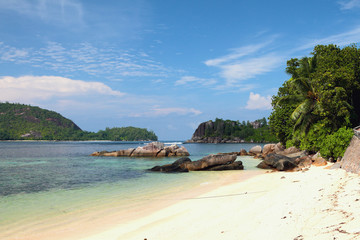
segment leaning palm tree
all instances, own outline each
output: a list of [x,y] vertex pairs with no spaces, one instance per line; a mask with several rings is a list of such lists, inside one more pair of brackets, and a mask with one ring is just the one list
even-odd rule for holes
[[298,130],[302,133],[308,134],[307,133],[312,125],[319,119],[319,115],[322,109],[320,103],[319,95],[316,91],[311,81],[307,78],[300,78],[292,80],[292,83],[297,90],[297,97],[296,97],[299,101],[297,106],[291,115],[291,117],[295,122],[294,127],[294,131]]
[[283,103],[294,105],[296,106],[295,110],[291,113],[291,119],[295,121],[294,128],[294,132],[298,130],[302,133],[307,134],[313,124],[319,119],[319,115],[322,109],[320,102],[320,97],[316,90],[311,77],[316,68],[316,56],[310,57],[312,58],[305,57],[299,60],[295,59],[289,61],[288,64],[287,72],[292,75],[292,79],[288,80],[288,84],[291,89],[293,94],[283,96],[278,99],[276,105],[280,105]]

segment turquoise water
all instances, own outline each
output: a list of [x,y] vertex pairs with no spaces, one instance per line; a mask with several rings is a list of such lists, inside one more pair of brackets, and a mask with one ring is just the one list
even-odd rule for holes
[[[196,186],[205,183],[210,179],[222,177],[229,173],[223,172],[194,172],[178,174],[166,174],[147,171],[155,165],[161,165],[173,162],[178,158],[159,158],[93,157],[89,156],[92,152],[104,150],[111,151],[133,147],[142,146],[147,143],[139,142],[124,143],[120,142],[0,142],[0,230],[3,234],[1,237],[10,239],[13,233],[19,231],[19,226],[31,228],[35,225],[40,225],[47,219],[96,209],[102,206],[116,206],[125,209],[135,204],[142,204],[145,198],[158,198],[164,195],[168,196],[185,190],[192,186]],[[190,153],[191,160],[197,160],[204,156],[212,153],[240,151],[241,147],[247,150],[257,144],[197,144],[184,144]],[[243,161],[246,170],[254,170],[258,162],[250,157],[239,157],[238,159]]]

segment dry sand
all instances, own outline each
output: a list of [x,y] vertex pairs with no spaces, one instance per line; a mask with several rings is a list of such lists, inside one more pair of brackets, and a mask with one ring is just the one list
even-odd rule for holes
[[116,225],[107,230],[83,239],[92,240],[135,239],[139,240],[192,239],[229,239],[233,240],[262,239],[295,239],[299,240],[304,239],[360,239],[360,175],[350,174],[340,169],[330,170],[323,167],[311,167],[309,171],[301,172],[279,172],[262,174],[241,182],[235,181],[231,184],[225,185],[204,194],[187,198],[179,198],[175,204],[166,207],[143,217]]

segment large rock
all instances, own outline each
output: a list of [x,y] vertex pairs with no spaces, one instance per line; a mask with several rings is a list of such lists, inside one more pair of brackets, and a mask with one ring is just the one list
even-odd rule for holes
[[291,170],[297,167],[297,165],[293,160],[285,159],[281,159],[277,161],[274,165],[275,168],[280,171],[284,171]]
[[173,172],[186,172],[190,171],[186,168],[186,164],[191,162],[192,161],[188,158],[186,156],[175,161],[174,163],[166,165],[160,166],[156,166],[149,170],[153,171],[168,172],[168,173]]
[[276,144],[268,144],[264,145],[262,152],[262,153],[264,157],[269,154],[274,152],[275,150],[275,148]]
[[299,168],[307,168],[311,167],[312,163],[312,161],[311,157],[307,156],[304,156],[297,158],[295,161]]
[[308,156],[308,152],[305,150],[302,151],[294,152],[293,153],[285,154],[285,152],[281,153],[279,153],[290,158],[300,158],[306,156]]
[[127,157],[160,157],[183,156],[188,156],[190,155],[186,148],[183,146],[179,147],[178,145],[165,146],[163,143],[159,142],[153,142],[148,144],[145,146],[135,148],[137,149],[131,148],[117,151],[109,152],[105,151],[97,152],[92,153],[91,156],[100,156]]
[[260,168],[264,169],[268,169],[272,168],[281,171],[291,170],[297,167],[297,165],[295,161],[295,159],[287,157],[283,155],[272,153],[270,154],[268,154],[265,158],[257,167]]
[[212,154],[205,157],[201,159],[196,161],[192,161],[188,158],[181,158],[174,162],[174,163],[161,166],[156,166],[149,170],[152,171],[169,172],[177,172],[198,171],[205,170],[209,171],[232,170],[240,170],[244,169],[241,161],[235,162],[237,155]]
[[350,143],[350,144],[346,150],[344,155],[341,161],[341,168],[342,168],[349,172],[360,174],[360,141],[359,137],[356,136],[358,135],[354,135]]
[[226,155],[220,154],[214,155],[216,154],[212,154],[207,156],[206,156],[199,160],[191,162],[192,163],[187,163],[187,166],[186,166],[189,171],[194,171],[205,170],[208,168],[215,166],[233,163],[236,160],[237,156],[235,155]]
[[315,166],[326,166],[327,164],[327,163],[326,159],[325,159],[321,157],[317,157],[319,158],[315,158],[315,161],[314,159],[312,164]]
[[249,154],[252,155],[257,155],[262,153],[262,149],[260,145],[258,145],[253,147],[249,150]]
[[248,154],[246,150],[245,149],[241,149],[239,153],[240,156],[247,156]]
[[228,164],[212,167],[206,170],[212,171],[216,171],[231,170],[243,170],[244,168],[244,167],[241,161],[235,161],[235,162]]
[[295,147],[290,147],[286,149],[285,149],[282,154],[285,155],[287,155],[297,153],[301,151],[301,150]]
[[311,157],[313,163],[311,163],[315,166],[323,166],[327,165],[327,163],[326,159],[325,159],[321,156],[320,152],[317,152],[316,154]]
[[131,157],[156,157],[159,152],[163,149],[164,149],[164,144],[159,142],[154,142],[147,144],[148,145],[142,147],[138,147],[132,152]]
[[274,151],[276,154],[280,154],[279,153],[284,151],[285,149],[285,148],[280,142],[276,144],[275,147]]

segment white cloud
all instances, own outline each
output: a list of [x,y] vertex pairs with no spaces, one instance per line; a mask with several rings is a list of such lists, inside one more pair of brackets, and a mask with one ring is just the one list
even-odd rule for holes
[[258,51],[262,48],[268,44],[267,42],[265,43],[250,45],[234,49],[231,50],[233,51],[229,54],[218,58],[212,59],[205,61],[205,64],[208,66],[218,66],[224,63],[228,62],[232,60],[236,60],[242,57],[249,55]]
[[0,89],[1,93],[0,98],[1,101],[9,101],[26,102],[38,99],[43,99],[41,100],[49,99],[53,97],[64,97],[96,94],[117,96],[119,97],[124,95],[124,93],[113,90],[108,86],[100,82],[88,82],[80,80],[73,80],[68,78],[53,76],[27,76],[17,77],[5,76],[0,78]]
[[110,79],[114,78],[118,79],[119,76],[130,77],[166,77],[170,74],[177,71],[166,67],[159,62],[154,61],[151,57],[142,51],[128,50],[116,50],[110,47],[104,48],[100,48],[96,47],[91,44],[86,42],[74,47],[66,47],[57,42],[48,42],[44,47],[37,49],[19,49],[0,42],[0,62],[13,62],[19,64],[26,62],[34,67],[49,69],[56,71],[60,74],[69,73],[76,73],[80,72],[95,76],[99,76],[106,77]]
[[[276,53],[267,51],[268,49],[272,49],[269,46],[274,40],[276,36],[268,38],[270,39],[260,44],[253,44],[234,49],[231,49],[231,53],[217,58],[207,60],[205,63],[207,66],[214,67],[218,68],[220,70],[219,75],[221,78],[225,80],[223,84],[214,89],[221,89],[221,90],[233,88],[235,87],[238,88],[242,86],[242,81],[250,79],[262,74],[269,72],[280,66],[282,62],[284,57],[280,56]],[[263,48],[267,47],[267,50]]]
[[75,0],[18,0],[0,0],[0,9],[4,9],[14,11],[19,14],[35,18],[39,18],[48,23],[53,22],[57,23],[59,22],[69,24],[82,23],[83,12],[82,5],[79,1]]
[[16,62],[14,61],[20,62],[24,62],[24,61],[29,55],[29,51],[25,49],[20,49],[16,48],[6,45],[2,42],[0,42],[0,59],[1,61],[5,61]]
[[301,50],[310,49],[317,45],[336,44],[340,46],[345,46],[354,43],[359,43],[360,41],[360,26],[358,26],[349,31],[334,35],[329,36],[324,38],[317,39],[307,42],[309,43],[304,44],[297,49],[295,50]]
[[247,102],[247,104],[245,108],[249,110],[268,110],[272,108],[271,103],[271,96],[266,96],[266,97],[259,95],[261,94],[256,94],[252,92],[250,92],[249,98]]
[[345,1],[342,1],[338,2],[341,6],[341,10],[348,10],[356,8],[359,8],[360,6],[360,0],[349,0]]
[[215,84],[217,81],[214,79],[210,79],[200,78],[192,76],[183,76],[183,77],[175,82],[175,84],[176,86],[181,85],[183,85],[191,83],[195,83],[200,84],[204,86],[207,86]]
[[167,108],[162,108],[158,106],[154,106],[150,111],[146,112],[136,113],[130,115],[133,117],[153,117],[166,116],[171,114],[182,115],[194,115],[194,116],[202,114],[202,112],[196,109],[192,108],[171,107]]
[[274,68],[278,67],[281,63],[282,58],[274,55],[268,55],[256,58],[251,58],[247,60],[240,62],[232,63],[225,65],[219,67],[222,69],[221,76],[227,80],[227,85],[232,85],[239,80],[244,80],[249,79],[261,74],[272,71]]

